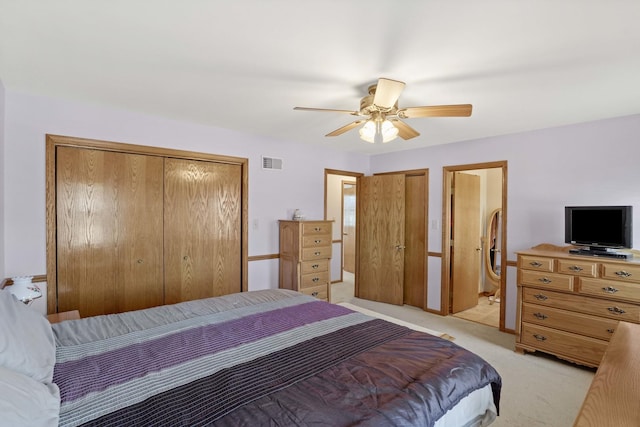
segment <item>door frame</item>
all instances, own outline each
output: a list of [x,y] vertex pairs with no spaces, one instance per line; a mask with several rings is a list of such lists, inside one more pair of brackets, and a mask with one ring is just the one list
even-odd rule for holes
[[[329,175],[345,176],[352,177],[356,182],[358,177],[364,176],[365,174],[361,172],[348,171],[325,168],[324,171],[324,219],[328,221],[328,201],[330,194],[329,195],[330,190],[328,186],[328,181]],[[340,239],[336,240],[332,240],[331,244],[339,243],[340,247],[340,279],[336,282],[343,282],[343,253],[344,251],[342,235],[343,232],[342,227],[342,218],[341,216],[340,233]],[[356,203],[358,196],[358,187],[356,183]],[[342,185],[340,189],[341,205],[342,203]],[[357,272],[357,268],[354,274],[354,282]],[[358,254],[356,249],[356,251],[356,265]],[[356,240],[357,238],[357,225],[356,227]],[[329,277],[330,282],[334,283],[330,278]],[[356,224],[357,222],[357,216],[356,218]]]
[[447,316],[451,310],[449,296],[451,288],[451,256],[449,248],[451,247],[451,222],[452,218],[451,205],[451,198],[452,194],[451,187],[454,172],[482,169],[493,169],[498,168],[502,170],[502,189],[501,200],[503,216],[501,228],[502,237],[501,246],[501,264],[504,270],[500,277],[499,284],[501,298],[499,330],[505,332],[505,315],[507,263],[507,197],[508,167],[507,160],[471,164],[447,166],[443,167],[442,216],[442,252],[441,275],[441,314]]

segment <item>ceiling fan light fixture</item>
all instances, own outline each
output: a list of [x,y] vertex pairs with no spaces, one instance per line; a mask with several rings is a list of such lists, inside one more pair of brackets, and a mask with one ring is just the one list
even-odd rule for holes
[[[370,143],[389,142],[400,136],[404,141],[420,136],[419,132],[402,120],[423,117],[470,117],[472,112],[472,104],[422,106],[398,108],[398,99],[405,86],[405,82],[383,78],[379,78],[377,83],[369,86],[368,95],[362,98],[360,104],[360,109],[355,111],[347,110],[301,107],[293,107],[296,110],[333,112],[358,116],[358,119],[326,134],[327,137],[335,137],[360,126],[359,132],[361,139]],[[391,121],[386,118],[391,117]]]
[[399,130],[388,120],[378,120],[372,119],[367,121],[363,127],[359,131],[360,137],[365,141],[372,143],[378,143],[380,142],[385,143],[393,140],[398,137]]

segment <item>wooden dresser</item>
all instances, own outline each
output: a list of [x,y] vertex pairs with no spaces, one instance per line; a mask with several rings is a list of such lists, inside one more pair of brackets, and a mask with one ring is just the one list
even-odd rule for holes
[[518,313],[516,322],[516,352],[542,351],[579,364],[594,367],[599,365],[608,343],[620,320],[640,324],[640,262],[637,258],[632,260],[620,260],[613,258],[570,255],[567,251],[528,250],[517,253]]
[[332,221],[309,221],[279,220],[279,227],[280,251],[279,284],[280,288],[295,290],[326,301],[330,301],[330,262],[332,249],[331,245],[332,239]]
[[610,342],[600,365],[595,375],[577,418],[573,427],[599,427],[603,426],[632,427],[640,426],[640,325],[624,322],[620,322],[617,329]]

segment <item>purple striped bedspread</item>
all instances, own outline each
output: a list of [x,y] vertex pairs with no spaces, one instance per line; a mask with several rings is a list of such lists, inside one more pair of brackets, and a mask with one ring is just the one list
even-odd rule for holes
[[496,371],[479,357],[446,340],[400,326],[290,291],[273,290],[250,292],[133,312],[78,320],[54,325],[57,342],[57,360],[53,379],[60,389],[61,399],[60,426],[113,426],[136,425],[196,426],[213,425],[431,425],[464,396],[491,383],[495,402],[498,407],[501,381]]

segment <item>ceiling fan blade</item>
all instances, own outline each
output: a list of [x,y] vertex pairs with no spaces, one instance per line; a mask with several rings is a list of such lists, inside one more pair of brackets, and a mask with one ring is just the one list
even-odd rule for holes
[[342,134],[352,129],[365,122],[367,121],[365,120],[358,120],[337,129],[331,132],[324,136],[330,137],[328,136],[337,136]]
[[347,110],[333,109],[312,108],[308,107],[294,107],[294,110],[313,111],[327,112],[344,113],[349,114],[356,115],[359,113],[356,111]]
[[396,103],[405,86],[404,82],[384,78],[380,78],[378,81],[373,102],[373,104],[384,109],[391,109]]
[[460,104],[458,105],[423,106],[421,107],[410,107],[404,108],[398,111],[398,116],[402,118],[436,117],[467,117],[471,116],[472,108],[472,104]]
[[413,128],[402,121],[397,119],[389,119],[398,130],[398,136],[406,140],[416,137],[421,134]]

